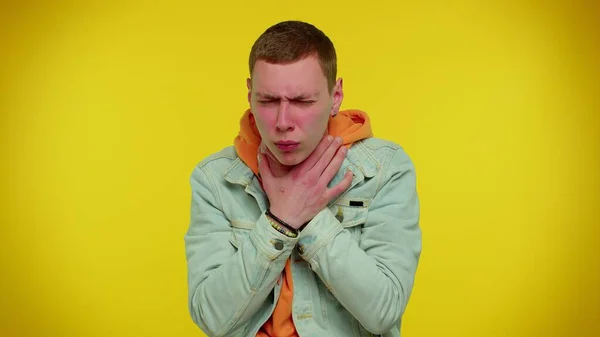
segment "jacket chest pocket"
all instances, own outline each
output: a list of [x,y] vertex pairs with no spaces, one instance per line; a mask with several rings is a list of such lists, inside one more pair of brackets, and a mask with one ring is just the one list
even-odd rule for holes
[[359,243],[363,227],[367,220],[368,212],[368,206],[369,202],[365,200],[356,203],[363,203],[360,205],[356,205],[347,201],[342,201],[334,204],[329,207],[331,211],[344,228],[348,230],[354,239]]

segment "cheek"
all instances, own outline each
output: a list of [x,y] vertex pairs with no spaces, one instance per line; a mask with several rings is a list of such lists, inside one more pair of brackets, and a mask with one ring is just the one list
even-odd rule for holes
[[329,119],[328,113],[322,109],[317,109],[310,111],[303,111],[303,115],[298,120],[298,122],[301,126],[304,131],[308,133],[319,133],[323,131],[326,126]]
[[254,109],[253,112],[257,126],[260,130],[264,130],[269,129],[275,125],[276,120],[275,118],[276,114],[275,114],[267,108],[257,108],[259,109]]

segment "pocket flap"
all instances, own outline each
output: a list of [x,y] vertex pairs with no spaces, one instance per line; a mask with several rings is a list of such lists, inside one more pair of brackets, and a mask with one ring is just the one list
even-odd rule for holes
[[341,224],[344,228],[360,225],[365,223],[367,218],[368,212],[368,207],[363,205],[364,206],[350,206],[349,203],[335,203],[329,207],[331,211]]

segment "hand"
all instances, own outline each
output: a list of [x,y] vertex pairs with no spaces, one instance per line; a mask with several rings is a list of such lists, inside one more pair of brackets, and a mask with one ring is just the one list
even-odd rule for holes
[[270,202],[270,211],[276,216],[287,223],[296,230],[310,220],[333,200],[350,187],[353,175],[351,171],[347,171],[342,181],[328,189],[328,185],[340,168],[347,153],[347,148],[341,145],[341,139],[328,136],[323,138],[317,147],[304,161],[293,168],[282,177],[276,177],[271,173],[268,154],[264,152],[258,154],[259,166],[259,172],[262,178],[263,187]]

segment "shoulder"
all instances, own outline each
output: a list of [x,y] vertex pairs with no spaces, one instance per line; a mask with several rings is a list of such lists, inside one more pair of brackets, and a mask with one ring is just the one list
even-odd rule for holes
[[226,173],[232,170],[231,169],[240,165],[236,165],[242,162],[239,158],[235,149],[234,146],[227,146],[216,152],[212,153],[198,161],[194,167],[191,174],[192,181],[205,183],[209,183],[213,189],[215,186],[223,183],[222,181]]
[[395,142],[379,138],[370,138],[363,141],[359,144],[369,156],[373,157],[376,162],[378,167],[377,172],[377,184],[376,193],[381,196],[390,196],[399,202],[405,200],[416,198],[417,177],[415,167],[411,158],[405,150],[403,146]]
[[235,149],[232,145],[223,148],[220,150],[209,155],[202,159],[196,164],[196,168],[200,169],[211,168],[221,168],[225,169],[235,162],[239,158]]
[[401,144],[385,139],[375,137],[371,137],[357,142],[358,148],[360,148],[366,156],[371,158],[376,162],[378,167],[385,173],[393,174],[394,171],[403,170],[414,170],[413,161],[405,149]]

